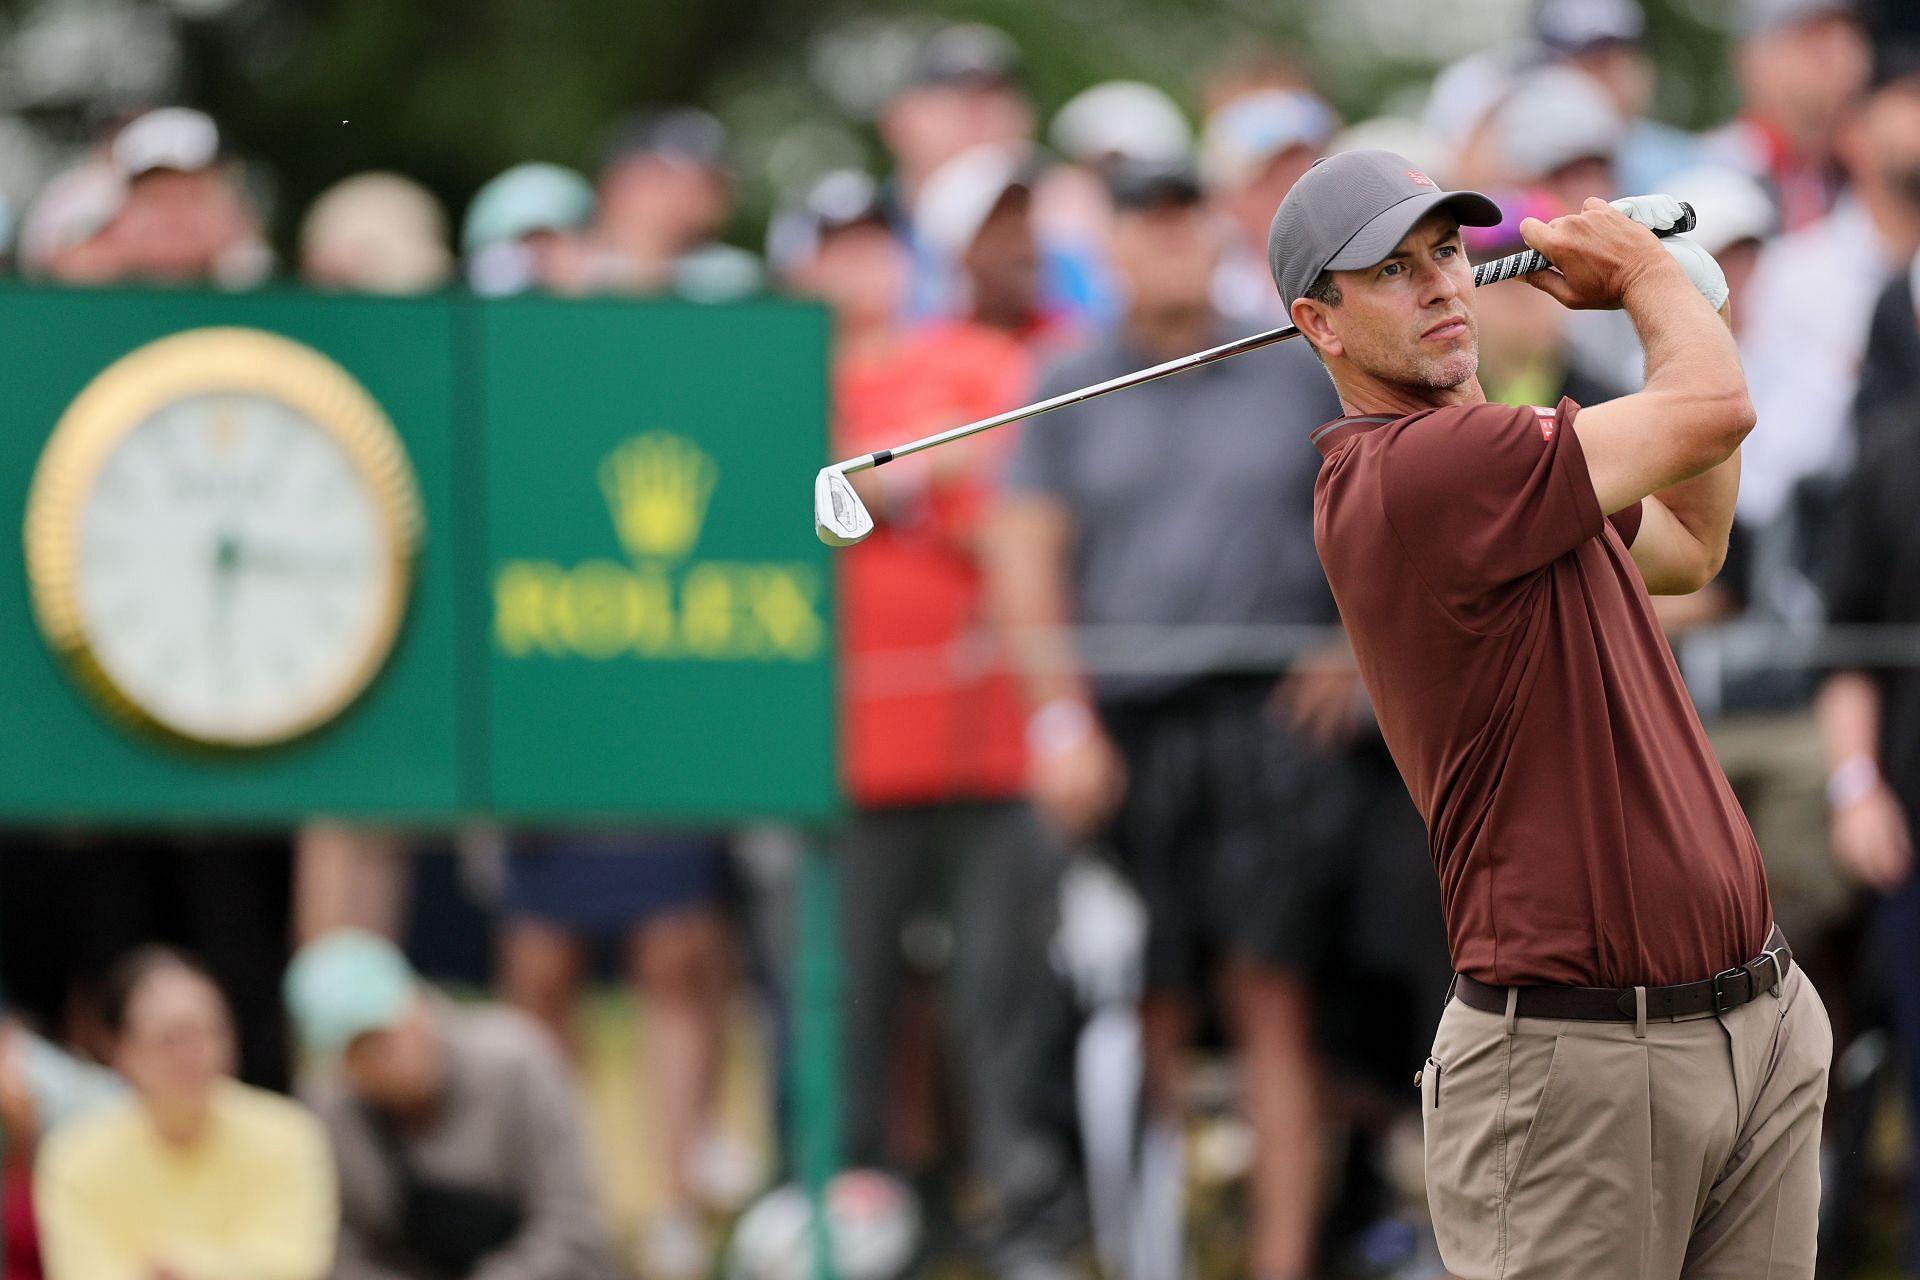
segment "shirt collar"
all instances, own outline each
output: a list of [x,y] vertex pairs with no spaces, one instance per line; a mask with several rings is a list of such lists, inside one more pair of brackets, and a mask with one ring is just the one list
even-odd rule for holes
[[1324,458],[1339,444],[1357,434],[1398,420],[1395,415],[1352,415],[1333,420],[1316,429],[1310,436]]

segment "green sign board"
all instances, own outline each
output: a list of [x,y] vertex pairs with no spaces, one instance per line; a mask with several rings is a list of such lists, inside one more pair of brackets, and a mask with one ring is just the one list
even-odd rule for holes
[[[49,441],[80,411],[130,419],[122,434],[160,459],[170,434],[200,442],[253,431],[299,439],[253,399],[252,380],[168,364],[173,334],[232,334],[327,365],[383,414],[417,489],[417,525],[396,633],[342,698],[280,741],[205,745],[100,693],[113,662],[51,652],[45,587],[21,550],[0,557],[0,660],[9,672],[7,716],[0,718],[0,820],[18,822],[285,821],[310,813],[425,822],[488,814],[511,820],[693,822],[760,816],[810,821],[836,809],[830,564],[809,528],[809,479],[824,455],[826,330],[817,307],[772,301],[711,308],[679,303],[356,299],[293,293],[71,292],[0,288],[0,416],[0,512],[20,531]],[[161,578],[146,591],[178,636],[232,644],[221,604]],[[216,582],[294,572],[297,550],[205,535]],[[130,368],[187,409],[131,409],[121,388]],[[110,550],[101,517],[73,518],[69,542],[91,555]],[[109,585],[73,588],[74,613],[111,606]],[[184,464],[154,471],[178,491],[212,483]],[[127,607],[115,642],[139,651],[145,616]],[[262,672],[299,665],[292,643],[262,648]],[[288,636],[336,623],[315,605],[312,617],[277,619]],[[296,595],[265,590],[254,610],[308,608]],[[205,651],[170,657],[182,671],[222,669]],[[141,507],[132,504],[119,531],[139,543]],[[100,484],[127,483],[95,460]],[[148,676],[170,670],[156,651]]]
[[487,570],[491,594],[488,677],[490,809],[512,817],[645,811],[692,820],[748,812],[826,814],[833,805],[836,759],[822,728],[832,723],[829,561],[811,531],[808,485],[821,460],[826,336],[822,313],[773,303],[715,308],[665,303],[527,301],[480,311],[481,388],[486,407]]

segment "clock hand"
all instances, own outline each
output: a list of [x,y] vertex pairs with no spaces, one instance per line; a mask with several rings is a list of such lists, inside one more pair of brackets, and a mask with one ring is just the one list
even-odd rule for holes
[[216,539],[213,569],[212,597],[210,603],[210,657],[217,685],[224,695],[231,697],[236,684],[232,665],[233,647],[234,599],[241,560],[241,544],[235,534],[223,532]]

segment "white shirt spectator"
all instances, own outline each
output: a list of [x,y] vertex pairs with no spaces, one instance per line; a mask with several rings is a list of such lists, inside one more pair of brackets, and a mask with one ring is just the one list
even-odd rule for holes
[[1769,244],[1761,255],[1748,291],[1748,322],[1742,352],[1758,424],[1744,444],[1737,517],[1748,524],[1765,523],[1780,513],[1798,482],[1812,476],[1839,474],[1852,460],[1851,410],[1875,300],[1902,265],[1880,237],[1862,204],[1844,195],[1828,215]]

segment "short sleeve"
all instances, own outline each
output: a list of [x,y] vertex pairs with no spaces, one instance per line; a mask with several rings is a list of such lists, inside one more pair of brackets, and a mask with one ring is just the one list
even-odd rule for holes
[[[1019,495],[1039,495],[1068,498],[1072,490],[1071,460],[1072,452],[1070,437],[1081,411],[1075,408],[1058,410],[1038,425],[1031,420],[1015,426],[1018,436],[1002,482],[1007,493]],[[1035,400],[1044,400],[1080,385],[1055,368],[1044,377],[1035,393]]]
[[1564,398],[1556,409],[1486,404],[1442,409],[1394,423],[1380,453],[1380,485],[1385,514],[1417,571],[1446,607],[1460,614],[1476,613],[1489,593],[1534,573],[1602,532],[1603,518],[1572,423],[1579,407]]
[[1607,519],[1621,539],[1625,546],[1631,550],[1642,524],[1644,499],[1634,503],[1612,514]]

